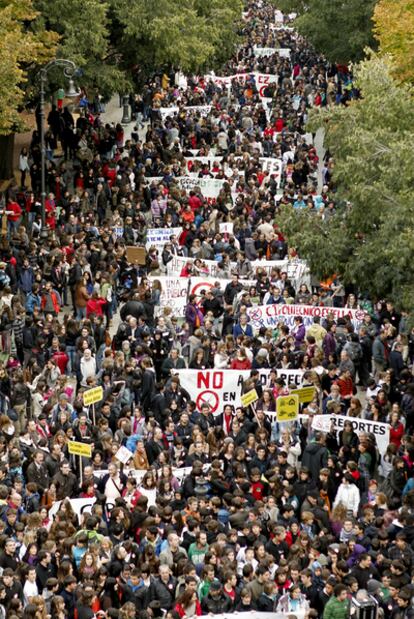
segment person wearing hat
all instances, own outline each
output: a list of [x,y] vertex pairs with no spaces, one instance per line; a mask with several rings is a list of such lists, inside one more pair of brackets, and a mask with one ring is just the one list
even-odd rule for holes
[[209,592],[202,598],[201,607],[204,614],[223,614],[231,611],[233,606],[232,600],[228,596],[224,594],[221,583],[218,579],[214,579],[210,586]]

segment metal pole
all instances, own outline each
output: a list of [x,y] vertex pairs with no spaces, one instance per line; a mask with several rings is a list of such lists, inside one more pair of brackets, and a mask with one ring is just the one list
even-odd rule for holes
[[45,142],[44,122],[45,118],[45,100],[44,102],[45,94],[45,84],[46,76],[43,70],[40,73],[40,123],[41,159],[41,212],[42,230],[45,225],[45,211],[46,189],[46,171]]
[[45,212],[46,190],[46,155],[44,126],[45,114],[45,86],[49,69],[55,66],[63,67],[65,76],[70,78],[75,74],[76,66],[73,61],[58,58],[52,60],[43,67],[40,71],[40,119],[41,123],[40,130],[41,154],[41,207],[42,229],[45,225]]

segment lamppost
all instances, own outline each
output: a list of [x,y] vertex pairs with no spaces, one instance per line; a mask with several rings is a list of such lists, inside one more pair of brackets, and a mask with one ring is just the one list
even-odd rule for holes
[[76,72],[77,68],[74,62],[66,59],[57,58],[52,60],[40,69],[39,75],[40,77],[40,130],[41,152],[41,207],[42,229],[45,224],[46,179],[46,156],[44,123],[45,117],[45,89],[48,73],[50,69],[57,66],[63,68],[64,75],[69,79],[69,89],[65,96],[70,97],[74,97],[78,95],[72,78]]

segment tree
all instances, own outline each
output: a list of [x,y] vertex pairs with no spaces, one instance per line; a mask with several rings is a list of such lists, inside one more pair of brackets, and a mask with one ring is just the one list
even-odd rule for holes
[[58,37],[53,33],[41,31],[34,33],[28,29],[28,24],[32,23],[37,15],[33,8],[31,0],[0,0],[0,135],[7,135],[15,131],[23,125],[20,113],[20,109],[25,97],[24,85],[27,79],[28,71],[34,69],[52,57]]
[[111,0],[111,11],[114,27],[112,38],[120,51],[123,65],[127,68],[135,67],[145,78],[161,68],[179,67],[186,72],[197,71],[219,59],[227,58],[232,50],[237,37],[236,33],[235,22],[241,18],[242,6],[241,0],[211,0],[207,2],[200,0],[159,0],[155,3],[151,0]]
[[8,179],[12,177],[13,171],[13,156],[14,132],[24,129],[24,124],[20,111],[25,98],[25,85],[27,81],[29,72],[35,72],[39,65],[50,59],[53,55],[58,37],[53,33],[48,33],[40,30],[35,33],[29,30],[37,15],[33,8],[31,0],[0,0],[0,154],[0,179]]
[[[60,37],[58,56],[74,61],[81,71],[81,83],[87,88],[97,89],[103,95],[109,97],[114,91],[126,89],[128,80],[125,74],[118,65],[117,49],[111,46],[110,38],[111,34],[111,25],[109,17],[109,5],[101,0],[38,0],[34,0],[36,8],[39,12],[38,26],[58,33]],[[62,77],[61,72],[57,71],[50,74],[50,89],[54,90],[60,85]]]
[[414,83],[414,2],[409,0],[379,0],[375,8],[374,17],[374,33],[379,42],[381,52],[392,55],[395,66],[394,75],[398,80]]
[[339,63],[357,62],[364,57],[364,51],[365,47],[375,48],[375,41],[372,31],[373,26],[372,17],[375,4],[375,0],[331,0],[327,2],[323,0],[278,0],[275,4],[285,12],[297,12],[298,16],[295,22],[295,28],[309,40],[317,51],[324,55],[330,62]]
[[412,147],[414,136],[414,110],[412,92],[407,86],[401,86],[392,78],[392,63],[374,55],[355,69],[356,83],[363,97],[347,106],[332,107],[312,112],[309,127],[312,132],[322,125],[326,129],[325,142],[335,159],[334,180],[338,189],[338,199],[344,201],[337,214],[327,221],[312,212],[293,212],[293,207],[285,207],[281,217],[280,226],[286,233],[291,244],[298,247],[300,255],[309,260],[311,270],[318,277],[325,277],[335,272],[343,276],[346,283],[357,285],[361,291],[367,291],[375,298],[392,297],[402,309],[414,310],[414,277],[412,273],[412,257],[414,253],[414,198],[412,190],[414,179],[414,155]]

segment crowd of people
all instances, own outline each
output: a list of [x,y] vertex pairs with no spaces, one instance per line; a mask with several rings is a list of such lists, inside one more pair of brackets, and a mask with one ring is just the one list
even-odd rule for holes
[[[297,618],[343,619],[365,607],[386,619],[414,618],[414,335],[407,316],[398,312],[398,299],[368,299],[333,276],[329,282],[290,278],[288,265],[300,258],[283,233],[280,204],[311,209],[317,218],[335,218],[337,206],[331,156],[321,162],[305,126],[310,107],[346,104],[355,94],[347,68],[330,65],[299,36],[269,1],[249,0],[243,15],[242,44],[222,70],[223,81],[214,75],[179,77],[165,73],[153,78],[131,101],[135,126],[130,139],[83,98],[83,112],[76,120],[68,108],[51,108],[46,135],[48,194],[42,223],[39,131],[20,158],[21,187],[12,188],[7,196],[8,229],[1,246],[0,279],[0,619],[180,618],[237,612],[274,612]],[[249,407],[235,407],[222,401],[216,411],[180,384],[180,370],[250,371],[242,391],[256,390],[258,399]],[[162,278],[177,257],[188,260],[178,278],[209,274],[208,262],[217,262],[212,285],[189,297],[182,317],[163,303]],[[330,313],[307,322],[298,314],[292,324],[277,320],[272,328],[252,326],[252,307],[284,304],[359,310],[360,321]],[[301,385],[313,385],[313,399],[302,403],[300,418],[279,423],[276,400],[290,392],[283,372],[299,370]],[[147,248],[145,264],[134,264],[127,247],[145,245],[148,228],[172,228],[168,242]],[[204,195],[201,187],[183,188],[178,178],[223,180],[215,199]],[[355,430],[354,419],[376,422],[390,434],[388,448],[381,450],[374,432]],[[340,430],[334,423],[326,433],[314,428],[313,415],[348,417]],[[102,399],[85,407],[83,393],[102,386]],[[89,448],[92,456],[73,454],[72,440]],[[282,166],[268,168],[265,159],[279,160]],[[284,266],[266,269],[267,261],[280,261]],[[259,87],[257,74],[272,76]],[[219,232],[223,223],[232,224],[231,232]]]

